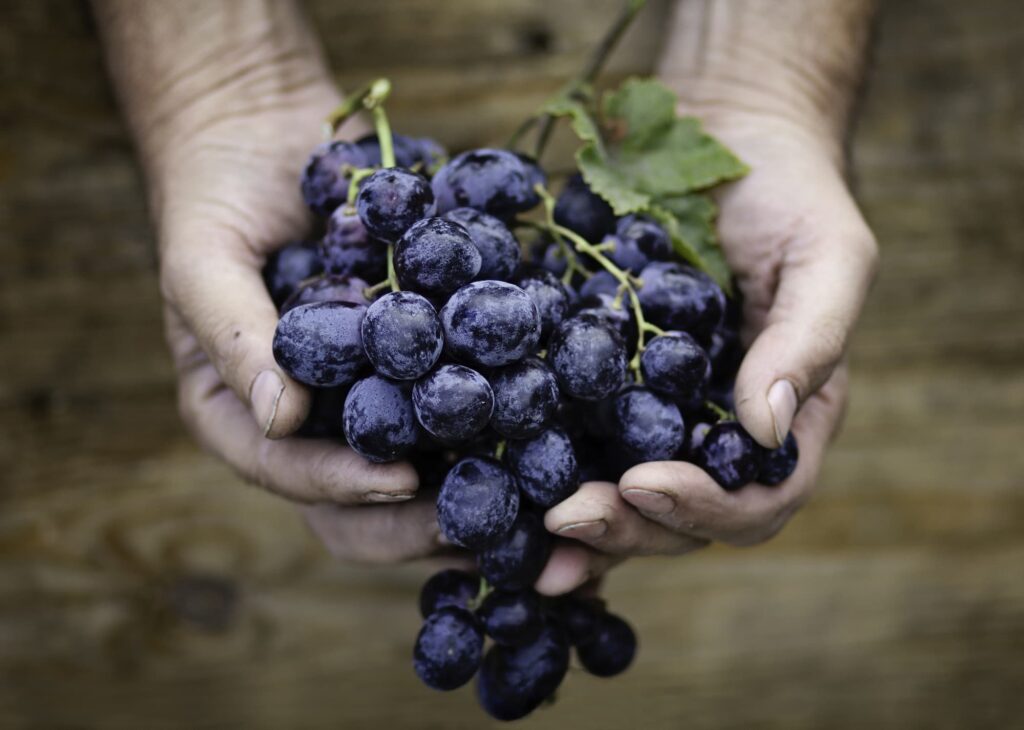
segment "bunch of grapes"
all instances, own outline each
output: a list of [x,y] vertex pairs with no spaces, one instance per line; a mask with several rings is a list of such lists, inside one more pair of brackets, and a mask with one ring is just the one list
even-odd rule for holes
[[503,721],[523,717],[553,695],[568,670],[571,646],[585,670],[602,677],[624,671],[635,655],[636,638],[629,625],[592,598],[545,599],[533,590],[553,545],[542,513],[572,495],[582,480],[617,481],[626,468],[656,460],[687,460],[702,467],[727,491],[750,483],[779,484],[795,469],[798,448],[792,436],[776,451],[762,449],[733,417],[732,386],[741,357],[739,308],[710,277],[678,258],[667,230],[643,214],[620,216],[577,175],[569,179],[556,200],[547,192],[547,177],[533,158],[502,149],[476,149],[447,160],[445,150],[431,140],[402,137],[378,125],[378,132],[353,143],[333,141],[316,149],[302,175],[301,190],[310,208],[325,221],[318,241],[287,245],[268,262],[264,277],[281,314],[272,348],[277,362],[291,377],[315,389],[313,410],[301,433],[341,439],[370,462],[411,461],[425,486],[436,486],[438,523],[448,541],[474,554],[479,575],[447,569],[428,580],[419,601],[424,624],[414,647],[415,672],[431,688],[450,691],[478,676],[478,698],[486,711]]

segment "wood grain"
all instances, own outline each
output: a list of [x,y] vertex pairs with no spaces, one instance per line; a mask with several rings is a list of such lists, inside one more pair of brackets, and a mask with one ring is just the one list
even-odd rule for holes
[[[643,653],[629,674],[608,683],[574,672],[556,704],[528,721],[529,727],[788,728],[1024,727],[1024,316],[1024,6],[1012,1],[894,0],[885,4],[871,82],[853,149],[858,195],[882,245],[883,269],[852,350],[852,398],[846,428],[827,462],[819,495],[774,542],[754,550],[715,549],[681,560],[648,559],[623,567],[608,581],[609,600],[639,628]],[[138,171],[103,74],[99,47],[85,2],[12,0],[0,11],[0,728],[488,728],[469,691],[441,696],[420,687],[409,669],[410,644],[417,627],[413,598],[428,566],[383,569],[332,564],[308,535],[292,508],[243,484],[193,444],[176,419],[173,376],[162,340],[152,245]],[[617,5],[613,0],[560,0],[338,3],[316,0],[308,4],[342,85],[384,72],[394,78],[396,127],[438,137],[455,148],[501,140],[524,113],[571,74]],[[665,3],[659,1],[626,40],[610,71],[617,76],[646,71],[656,56]]]

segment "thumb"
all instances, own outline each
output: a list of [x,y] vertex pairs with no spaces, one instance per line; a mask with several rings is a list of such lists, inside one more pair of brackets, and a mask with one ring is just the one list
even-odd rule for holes
[[236,232],[211,226],[191,230],[187,237],[170,235],[161,260],[161,286],[164,296],[196,338],[224,382],[249,409],[265,436],[277,439],[291,433],[302,424],[308,414],[311,396],[307,388],[290,378],[277,366],[272,353],[272,341],[279,316],[261,278],[262,257],[250,249]]
[[871,233],[839,178],[831,182],[833,195],[821,195],[814,215],[803,218],[801,228],[785,244],[775,298],[765,318],[765,326],[751,345],[738,374],[735,389],[737,415],[744,426],[761,445],[776,449],[786,437],[799,405],[826,382],[841,359],[875,273],[878,249]]

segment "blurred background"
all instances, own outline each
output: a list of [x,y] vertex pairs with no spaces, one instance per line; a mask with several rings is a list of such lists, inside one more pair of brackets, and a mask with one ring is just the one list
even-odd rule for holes
[[[858,197],[881,242],[883,269],[851,352],[853,383],[847,427],[831,453],[818,496],[775,541],[751,551],[718,547],[687,558],[634,561],[610,576],[609,602],[638,628],[642,650],[631,672],[610,682],[574,672],[554,705],[523,723],[528,727],[783,728],[1024,727],[1024,5],[1014,0],[891,0],[884,3],[872,72],[852,147]],[[419,625],[414,598],[428,567],[358,568],[332,564],[288,505],[243,484],[190,440],[176,417],[173,374],[163,341],[153,245],[139,172],[106,79],[88,4],[77,0],[9,0],[0,7],[0,728],[332,728],[357,726],[463,728],[490,727],[468,690],[444,696],[421,687],[410,667],[411,644]],[[308,5],[343,88],[381,74],[393,78],[395,127],[404,133],[433,135],[454,149],[501,141],[523,115],[574,72],[619,5],[617,0],[378,0],[369,4],[312,0]],[[611,77],[651,70],[667,3],[654,1],[613,58]]]

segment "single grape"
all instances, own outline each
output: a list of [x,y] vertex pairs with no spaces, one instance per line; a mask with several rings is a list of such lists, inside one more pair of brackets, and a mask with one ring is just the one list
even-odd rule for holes
[[790,431],[780,448],[769,450],[764,450],[761,464],[757,479],[759,483],[770,486],[778,485],[787,479],[795,470],[798,462],[799,454],[798,444],[794,435]]
[[474,599],[479,591],[480,579],[464,571],[453,569],[446,569],[432,575],[422,586],[419,599],[419,606],[421,615],[424,619],[441,609],[450,606],[467,609],[470,601]]
[[561,390],[571,397],[587,400],[599,400],[611,395],[621,386],[625,379],[627,363],[626,347],[619,333],[609,327],[598,316],[578,314],[561,323],[551,336],[548,352],[548,361],[557,378]]
[[500,644],[513,645],[522,645],[534,641],[539,637],[544,625],[544,619],[538,595],[531,590],[512,592],[494,590],[485,597],[476,616],[483,626],[485,633]]
[[[594,274],[583,283],[579,290],[581,300],[590,300],[603,295],[609,297],[609,301],[614,301],[618,293],[620,282],[610,272],[602,270]],[[629,307],[628,295],[624,294],[620,301],[623,307]]]
[[302,283],[281,306],[280,313],[282,315],[299,306],[320,302],[340,301],[363,305],[368,304],[363,293],[367,286],[365,281],[357,277],[326,274],[322,274]]
[[465,228],[459,224],[433,216],[416,222],[401,236],[394,249],[394,265],[398,280],[403,289],[408,289],[422,294],[440,297],[450,294],[473,279],[481,269],[481,256]]
[[309,414],[295,434],[297,437],[314,438],[344,439],[343,421],[342,417],[344,402],[348,392],[348,388],[343,386],[334,388],[312,388],[312,399]]
[[363,181],[356,202],[359,217],[370,235],[386,242],[395,242],[417,221],[432,214],[434,206],[434,197],[429,185],[422,177],[408,171],[395,168],[388,168],[375,172]]
[[685,265],[672,262],[653,262],[640,273],[643,284],[639,289],[638,294],[643,311],[648,320],[663,329],[686,331],[702,343],[708,341],[714,331],[722,322],[726,304],[725,296],[720,288],[705,274]]
[[551,536],[545,528],[541,517],[524,506],[519,512],[511,530],[488,548],[480,552],[477,557],[478,568],[482,576],[494,587],[510,591],[526,590],[532,586],[543,570],[551,550]]
[[558,243],[549,243],[543,250],[539,263],[541,267],[551,272],[557,277],[561,278],[565,273],[568,267],[568,263],[562,248]]
[[483,651],[483,633],[473,615],[465,609],[448,606],[435,612],[426,619],[416,641],[414,652],[414,669],[421,680],[431,688],[444,691],[453,690],[467,683],[476,673],[481,663]]
[[383,279],[386,274],[386,246],[370,237],[360,218],[348,209],[347,205],[336,209],[328,219],[324,236],[317,246],[317,253],[325,271],[332,274],[347,275],[354,275],[366,280],[375,282]]
[[502,221],[495,217],[468,207],[453,209],[444,214],[443,218],[463,226],[481,255],[481,266],[476,280],[491,280],[508,281],[519,266],[521,255],[520,246],[514,235]]
[[645,383],[650,389],[675,401],[685,410],[699,408],[707,398],[709,384],[712,370],[709,357],[692,336],[682,332],[669,332],[664,335],[652,338],[646,345],[640,359],[641,371]]
[[274,303],[279,308],[303,281],[323,272],[323,266],[318,258],[312,242],[292,242],[268,256],[263,272],[264,281]]
[[507,221],[517,213],[529,210],[539,202],[539,198],[531,186],[531,180],[534,174],[518,157],[508,151],[484,148],[465,152],[452,159],[435,174],[432,183],[433,192],[436,197],[439,215],[460,207],[470,207]]
[[443,443],[453,443],[464,442],[484,429],[490,420],[494,405],[492,389],[486,379],[476,371],[461,365],[443,364],[417,381],[413,388],[413,401],[417,419],[426,431]]
[[343,415],[345,434],[350,446],[358,453],[371,462],[380,463],[397,460],[416,444],[418,435],[416,422],[408,386],[376,375],[372,375],[355,383],[346,398]]
[[445,537],[455,544],[471,550],[480,551],[498,542],[512,529],[519,510],[519,492],[512,476],[501,464],[488,457],[468,457],[459,461],[446,476],[437,499],[438,522]]
[[301,181],[301,189],[304,200],[312,211],[321,216],[326,216],[347,200],[349,177],[342,172],[343,168],[365,168],[371,164],[362,150],[355,144],[342,141],[333,141],[318,146],[313,152],[302,174]]
[[320,387],[333,387],[351,384],[368,365],[360,334],[360,324],[367,307],[348,302],[332,301],[302,305],[285,313],[278,323],[272,345],[272,351],[276,361],[291,377],[305,384]]
[[635,240],[624,238],[617,235],[611,235],[605,237],[601,244],[612,246],[611,250],[605,252],[606,256],[619,268],[634,274],[638,275],[651,260],[639,249]]
[[600,241],[615,228],[615,216],[610,206],[603,198],[592,192],[580,175],[571,176],[558,198],[553,211],[555,222],[575,232],[589,242],[596,243]]
[[520,288],[511,284],[495,281],[472,282],[456,291],[442,309],[440,315],[448,352],[454,357],[477,367],[500,367],[520,360],[535,350],[539,341],[541,329],[540,317],[530,297]]
[[576,645],[576,651],[579,661],[590,674],[601,677],[612,677],[625,671],[634,659],[637,648],[637,639],[635,633],[628,623],[616,615],[603,611],[596,617],[594,633],[590,639]]
[[410,292],[400,291],[386,294],[369,306],[361,326],[362,340],[367,357],[378,373],[395,380],[413,380],[429,372],[441,356],[444,342],[440,321],[434,308],[423,296]]
[[520,160],[526,170],[527,178],[531,191],[537,185],[546,186],[547,182],[547,177],[537,160],[532,156],[519,152],[514,152],[515,156]]
[[491,374],[490,382],[494,397],[494,409],[491,419],[491,427],[500,434],[509,438],[526,438],[539,434],[557,410],[559,398],[559,391],[554,375],[544,362],[536,358],[528,358],[495,371]]
[[603,606],[597,600],[587,599],[576,596],[569,596],[562,605],[562,620],[569,639],[574,646],[591,641],[596,637],[598,629],[598,617],[604,613]]
[[546,340],[554,329],[565,317],[569,308],[569,294],[564,284],[550,272],[541,268],[531,268],[519,276],[517,283],[527,294],[533,302],[539,313],[541,324],[541,339]]
[[618,394],[614,399],[613,416],[616,441],[630,457],[641,463],[671,459],[683,445],[685,433],[683,419],[677,406],[667,399],[645,388],[634,386]]
[[665,229],[653,220],[644,216],[635,214],[629,214],[618,220],[616,227],[616,235],[628,245],[635,247],[636,251],[650,261],[666,261],[670,259],[673,253],[671,238]]
[[532,438],[512,441],[508,443],[506,460],[509,467],[518,479],[520,488],[526,498],[540,507],[549,508],[562,501],[576,491],[579,484],[579,472],[575,452],[568,436],[562,428],[556,426],[547,429]]
[[569,664],[569,646],[562,630],[556,625],[546,625],[536,640],[526,645],[513,647],[496,644],[486,654],[478,677],[477,697],[484,710],[494,718],[503,721],[517,720],[529,714],[554,693],[567,673]]
[[712,426],[705,435],[698,453],[698,465],[703,469],[720,485],[728,491],[734,491],[753,481],[757,478],[761,463],[762,449],[737,421],[724,421]]

